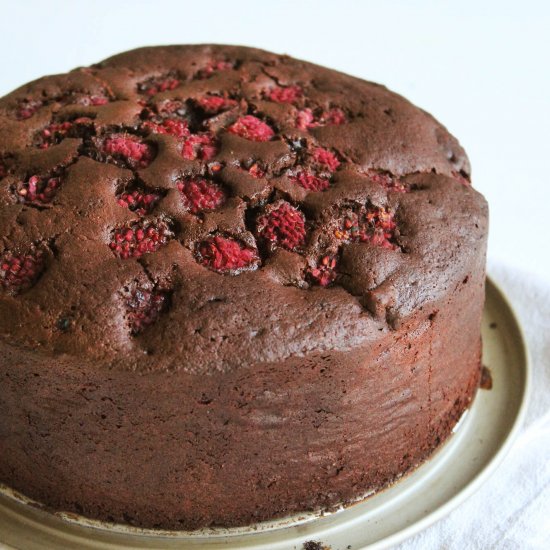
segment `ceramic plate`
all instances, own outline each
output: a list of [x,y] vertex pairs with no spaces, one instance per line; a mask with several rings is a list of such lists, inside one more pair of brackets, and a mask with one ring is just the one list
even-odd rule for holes
[[220,530],[206,530],[190,533],[173,533],[114,526],[77,517],[50,514],[26,503],[24,498],[4,488],[0,497],[0,541],[5,547],[26,550],[108,549],[112,550],[145,548],[158,550],[191,548],[214,549],[280,550],[301,549],[305,541],[319,541],[334,550],[388,547],[418,532],[445,515],[474,492],[495,469],[509,448],[522,420],[527,400],[529,375],[527,352],[520,328],[502,292],[489,279],[487,286],[482,331],[484,345],[483,364],[489,367],[493,377],[493,389],[480,390],[471,409],[464,415],[451,438],[431,459],[414,472],[379,494],[332,514],[323,516],[300,516],[240,529]]

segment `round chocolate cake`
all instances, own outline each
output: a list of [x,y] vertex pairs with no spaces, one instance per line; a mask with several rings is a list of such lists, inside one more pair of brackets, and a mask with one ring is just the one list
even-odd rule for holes
[[433,117],[381,86],[285,56],[241,47],[201,45],[145,48],[118,55],[91,67],[39,79],[0,99],[0,481],[52,509],[74,512],[102,520],[173,529],[244,525],[308,510],[330,509],[382,488],[425,460],[447,437],[475,394],[480,379],[480,326],[484,297],[487,208],[484,198],[471,187],[469,162],[457,141]]

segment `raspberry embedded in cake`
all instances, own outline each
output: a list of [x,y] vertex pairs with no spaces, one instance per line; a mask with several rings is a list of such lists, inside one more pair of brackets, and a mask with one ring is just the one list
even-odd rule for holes
[[260,164],[256,162],[251,165],[247,170],[250,175],[256,179],[258,179],[262,178],[266,175],[266,171],[262,168]]
[[228,110],[237,106],[237,101],[233,99],[215,95],[208,94],[195,100],[195,103],[203,110],[205,114],[210,115],[215,115]]
[[362,207],[357,211],[350,211],[344,215],[333,235],[340,240],[350,242],[368,242],[374,245],[393,250],[400,249],[395,241],[397,225],[391,212],[387,208],[372,206]]
[[471,182],[468,176],[465,172],[461,171],[452,171],[452,176],[463,185],[469,187],[471,186]]
[[304,244],[306,235],[305,222],[305,217],[299,210],[285,201],[280,201],[265,214],[259,217],[257,221],[257,232],[260,238],[264,239],[271,247],[275,247],[279,246],[288,250],[293,251],[300,247]]
[[155,323],[159,317],[167,308],[169,295],[167,291],[159,290],[150,290],[143,288],[137,288],[130,296],[126,302],[127,314],[127,319],[133,336],[138,335],[149,326]]
[[105,105],[110,102],[110,98],[104,94],[97,94],[95,95],[84,95],[80,96],[76,99],[75,103],[83,106],[101,106]]
[[139,83],[137,87],[139,93],[152,97],[157,94],[163,92],[173,90],[179,86],[181,81],[180,80],[175,73],[171,72],[164,75],[152,77]]
[[36,141],[36,145],[40,148],[45,149],[60,142],[67,137],[82,137],[85,132],[93,132],[93,119],[86,117],[80,117],[72,121],[55,122],[48,125],[39,132]]
[[221,273],[239,272],[243,270],[256,268],[259,263],[259,258],[255,249],[247,246],[238,240],[221,236],[213,236],[199,243],[196,248],[196,255],[199,263],[212,270]]
[[61,178],[57,176],[53,177],[33,175],[27,181],[18,183],[15,191],[17,198],[20,202],[37,206],[45,205],[51,203],[61,185]]
[[394,175],[387,171],[381,170],[370,169],[365,172],[369,179],[375,182],[390,191],[400,192],[404,193],[409,191],[409,186],[402,182],[400,177]]
[[146,192],[136,188],[135,190],[122,193],[117,197],[117,203],[121,206],[127,208],[132,211],[141,216],[151,213],[159,201],[162,197],[161,193],[153,192]]
[[19,101],[18,106],[16,112],[16,118],[19,120],[25,120],[31,118],[35,114],[37,110],[41,108],[44,104],[42,100],[27,98]]
[[321,191],[325,191],[330,185],[330,180],[325,176],[319,176],[312,173],[306,170],[299,170],[296,174],[289,176],[289,179],[302,187],[307,190],[317,192]]
[[221,206],[226,201],[226,196],[224,191],[220,185],[201,177],[184,178],[177,183],[177,187],[181,194],[183,204],[191,213],[195,214],[201,212],[214,210]]
[[120,162],[130,168],[145,168],[154,160],[155,154],[153,147],[136,136],[127,134],[114,134],[104,139],[102,147],[102,152],[116,164]]
[[321,147],[315,147],[312,152],[311,155],[313,162],[317,164],[321,169],[325,169],[333,172],[337,170],[341,163],[335,154],[329,150]]
[[43,252],[39,251],[36,251],[18,255],[8,252],[4,253],[0,260],[0,285],[6,290],[15,293],[21,292],[33,286],[43,272],[45,265],[45,260]]
[[252,115],[245,115],[239,119],[226,130],[231,133],[252,141],[263,142],[271,140],[274,137],[275,133],[270,126],[260,119]]
[[208,161],[215,157],[218,149],[217,145],[217,141],[213,134],[209,132],[192,134],[184,138],[184,139],[181,151],[182,157],[187,160],[203,160]]
[[270,89],[264,92],[264,97],[269,100],[279,103],[288,103],[292,104],[301,99],[303,95],[303,91],[301,87],[297,85],[285,86],[287,87],[278,86]]
[[146,254],[154,252],[164,245],[173,237],[173,233],[168,223],[162,219],[152,220],[141,219],[117,228],[112,232],[111,241],[109,245],[114,255],[122,259],[134,258],[138,258]]
[[328,125],[341,125],[347,122],[347,117],[343,110],[337,107],[333,107],[327,111],[320,109],[316,109],[306,108],[298,111],[295,121],[296,127],[302,130],[307,130],[311,128]]
[[327,287],[336,280],[337,274],[336,268],[337,266],[337,258],[332,255],[326,255],[321,257],[316,266],[308,270],[307,274],[313,284],[323,287]]
[[208,78],[212,76],[216,73],[233,69],[235,67],[235,63],[227,60],[211,60],[196,73],[195,78],[200,79],[204,79]]
[[151,121],[142,122],[141,129],[151,133],[158,134],[171,135],[177,138],[184,138],[190,135],[187,121],[182,120],[175,118],[168,118],[163,120],[159,123]]

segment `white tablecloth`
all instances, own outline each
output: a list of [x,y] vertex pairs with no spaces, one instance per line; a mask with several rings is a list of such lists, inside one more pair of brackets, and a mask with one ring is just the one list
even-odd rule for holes
[[500,264],[489,262],[489,273],[505,292],[517,314],[522,325],[532,360],[532,391],[524,427],[508,455],[486,484],[475,494],[443,520],[397,547],[400,550],[433,550],[544,549],[550,549],[550,286],[547,281]]

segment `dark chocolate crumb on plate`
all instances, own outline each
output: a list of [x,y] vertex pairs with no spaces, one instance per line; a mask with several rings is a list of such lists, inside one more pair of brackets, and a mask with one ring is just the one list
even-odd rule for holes
[[493,382],[491,372],[489,368],[485,366],[483,366],[481,371],[480,388],[486,390],[491,390],[493,385]]
[[320,542],[312,541],[307,541],[303,543],[303,550],[331,550],[331,547]]

